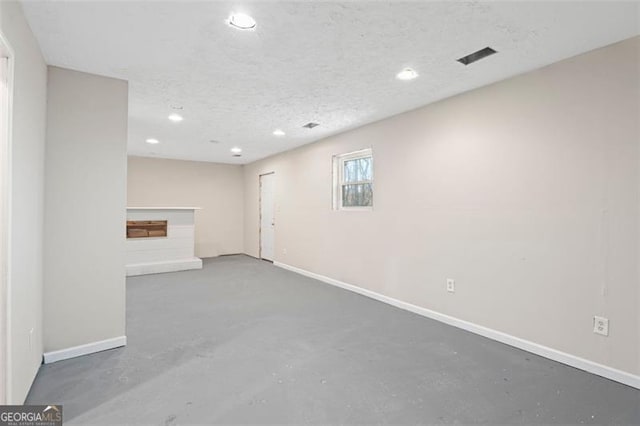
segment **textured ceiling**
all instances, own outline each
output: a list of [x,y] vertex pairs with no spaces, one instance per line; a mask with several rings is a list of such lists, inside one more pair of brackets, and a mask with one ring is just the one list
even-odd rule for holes
[[[23,0],[24,11],[49,64],[127,80],[130,84],[129,117],[129,154],[243,164],[304,144],[573,56],[639,34],[638,2],[361,2],[321,2],[107,1],[47,1]],[[239,31],[224,23],[232,11],[243,11],[255,17],[258,26],[252,31]],[[455,59],[487,46],[497,49],[498,54],[466,67]],[[406,66],[416,69],[420,77],[410,82],[395,80],[395,74]],[[171,105],[181,105],[184,121],[176,124],[167,120]],[[234,146],[242,147],[244,156],[232,159],[229,149]],[[301,127],[312,120],[321,124],[312,130]],[[271,135],[276,127],[287,132],[284,138]],[[148,138],[158,138],[162,143],[150,146],[143,141]]]

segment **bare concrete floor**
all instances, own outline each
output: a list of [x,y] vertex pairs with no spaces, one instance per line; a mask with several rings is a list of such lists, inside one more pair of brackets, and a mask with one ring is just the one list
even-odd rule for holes
[[28,404],[64,404],[65,423],[74,424],[318,424],[426,424],[434,423],[545,424],[640,424],[640,391],[315,281],[245,256],[232,256],[206,260],[204,270],[128,278],[127,323],[128,347],[42,366],[29,396]]

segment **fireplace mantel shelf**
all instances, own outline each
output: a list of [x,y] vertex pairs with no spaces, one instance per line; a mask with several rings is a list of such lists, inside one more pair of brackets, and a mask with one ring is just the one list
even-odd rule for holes
[[145,207],[129,206],[128,205],[127,210],[199,210],[202,208],[200,207],[149,207]]

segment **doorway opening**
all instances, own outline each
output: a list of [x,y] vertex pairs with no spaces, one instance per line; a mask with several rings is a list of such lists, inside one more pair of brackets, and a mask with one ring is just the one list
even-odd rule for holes
[[274,258],[275,226],[275,172],[259,175],[260,196],[259,201],[260,218],[259,247],[259,256],[261,259],[273,262]]

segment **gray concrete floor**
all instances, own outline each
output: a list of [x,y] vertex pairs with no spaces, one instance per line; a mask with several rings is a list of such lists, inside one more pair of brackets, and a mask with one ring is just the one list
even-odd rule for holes
[[610,381],[278,268],[243,255],[205,260],[203,270],[129,278],[127,282],[127,347],[42,366],[26,402],[36,404],[64,403],[65,423],[72,424],[316,424],[415,424],[448,423],[525,424],[537,423],[574,424],[640,424],[640,391]]

